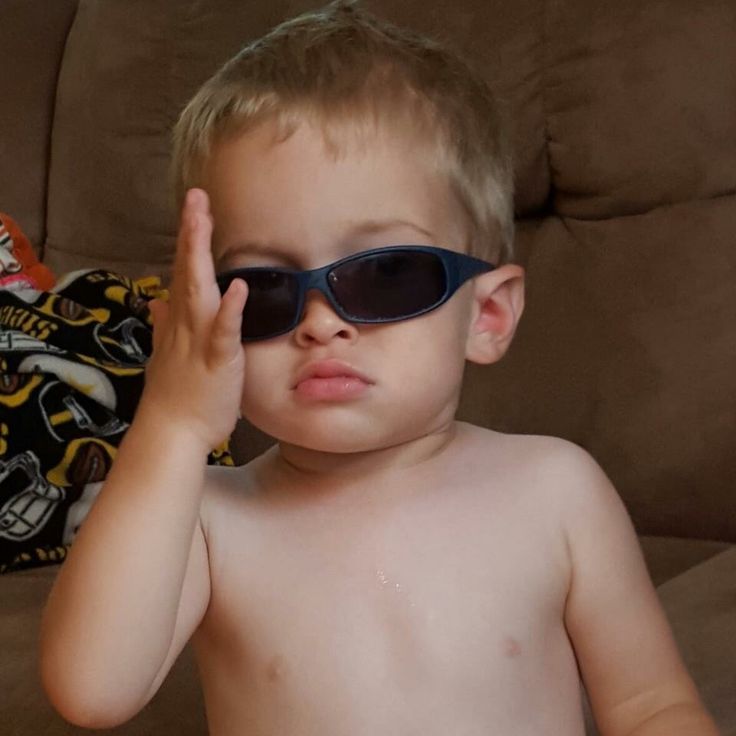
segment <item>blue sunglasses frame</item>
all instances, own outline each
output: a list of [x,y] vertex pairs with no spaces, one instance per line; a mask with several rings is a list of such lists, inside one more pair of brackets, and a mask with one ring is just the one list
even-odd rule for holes
[[[249,267],[229,270],[216,276],[219,291],[224,294],[232,280],[240,278],[248,282],[248,275],[260,272],[281,273],[288,274],[296,280],[297,290],[297,299],[294,319],[286,328],[260,336],[243,336],[243,342],[267,339],[288,333],[298,325],[303,316],[307,292],[315,289],[321,292],[341,319],[351,323],[368,324],[390,323],[413,318],[430,312],[442,305],[468,280],[480,274],[494,270],[496,266],[488,262],[465,254],[434,246],[418,245],[397,245],[371,249],[355,253],[319,268],[301,271],[282,267]],[[353,316],[340,304],[330,285],[330,279],[334,277],[333,272],[341,266],[359,260],[369,259],[374,256],[393,252],[427,253],[435,256],[442,265],[445,276],[445,287],[441,296],[430,305],[400,316],[370,318]]]

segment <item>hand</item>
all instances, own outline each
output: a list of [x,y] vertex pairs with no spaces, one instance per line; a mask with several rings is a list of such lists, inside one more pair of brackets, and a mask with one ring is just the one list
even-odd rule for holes
[[207,453],[231,434],[238,418],[243,385],[245,361],[240,332],[243,308],[247,298],[247,286],[243,280],[235,278],[222,298],[216,282],[211,252],[212,221],[207,193],[200,189],[191,189],[187,194],[183,208],[168,304],[158,299],[149,302],[153,321],[153,354],[146,368],[145,387],[138,410],[154,414],[159,422],[176,422],[183,431],[193,432]]

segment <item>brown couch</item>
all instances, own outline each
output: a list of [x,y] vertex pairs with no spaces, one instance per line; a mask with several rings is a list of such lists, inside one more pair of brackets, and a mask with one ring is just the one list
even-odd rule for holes
[[[736,3],[720,0],[637,2],[574,0],[382,0],[366,4],[399,22],[411,24],[457,43],[493,80],[515,119],[519,259],[528,269],[528,307],[510,355],[497,367],[469,368],[461,418],[506,431],[555,434],[570,439],[591,451],[615,482],[635,522],[651,572],[691,672],[724,734],[736,734],[736,305]],[[176,220],[166,182],[169,131],[179,109],[202,80],[245,42],[285,17],[318,4],[304,0],[4,0],[0,6],[0,208],[16,218],[55,273],[101,265],[134,276],[166,273],[172,256]],[[82,733],[57,718],[43,698],[37,681],[35,644],[40,610],[56,570],[55,566],[0,576],[0,730],[3,734],[35,736]],[[187,651],[156,698],[121,734],[204,734],[206,726],[190,655]],[[268,440],[244,425],[236,432],[235,451],[244,460],[264,448]]]

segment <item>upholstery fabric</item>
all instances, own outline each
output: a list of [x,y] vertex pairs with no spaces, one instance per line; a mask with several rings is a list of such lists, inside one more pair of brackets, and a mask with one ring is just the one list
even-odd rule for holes
[[[435,2],[374,0],[366,5],[398,23],[413,25],[459,47],[495,86],[513,123],[516,168],[519,260],[528,268],[527,309],[511,352],[501,364],[488,368],[469,367],[460,417],[510,431],[558,434],[587,447],[611,476],[641,532],[736,541],[736,517],[731,490],[732,442],[736,427],[736,338],[728,316],[736,313],[736,251],[733,247],[736,213],[736,5],[722,0],[600,3],[571,0],[524,0],[515,3]],[[255,4],[224,0],[81,0],[63,61],[55,117],[45,262],[57,271],[80,267],[105,267],[134,276],[166,273],[174,249],[176,218],[167,183],[170,129],[189,96],[228,56],[278,21],[320,3],[285,1]],[[258,433],[247,427],[240,431],[245,446],[233,450],[247,460],[262,445]]]
[[[207,3],[191,0],[82,0],[69,40],[60,79],[55,122],[46,262],[54,269],[104,266],[134,276],[166,271],[173,253],[176,216],[166,183],[169,159],[169,133],[181,108],[205,79],[247,42],[290,15],[318,6],[319,2],[274,2],[254,4],[228,0]],[[476,54],[475,64],[488,71],[515,122],[513,130],[518,156],[518,209],[523,213],[541,208],[550,195],[539,78],[539,49],[538,2],[509,3],[510,13],[499,14],[497,21],[479,25],[475,3],[462,8],[446,0],[436,3],[428,14],[419,0],[398,4],[385,1],[365,4],[396,22],[413,24]]]
[[461,413],[472,421],[510,430],[563,436],[585,446],[608,472],[642,533],[731,540],[736,538],[733,486],[733,448],[736,429],[736,332],[728,325],[736,313],[736,249],[732,246],[736,229],[736,196],[660,207],[644,214],[600,220],[547,217],[532,232],[520,231],[517,237],[527,255],[527,309],[508,357],[492,367],[469,366]]
[[0,88],[2,95],[0,111],[0,208],[15,219],[34,245],[40,246],[45,238],[46,203],[51,134],[57,78],[68,31],[74,17],[77,0],[55,0],[51,2],[20,0],[3,0],[0,28]]
[[132,720],[119,728],[104,730],[81,729],[68,723],[55,712],[42,691],[38,670],[37,641],[42,609],[58,569],[54,566],[16,572],[2,577],[2,605],[0,609],[0,642],[3,648],[2,665],[0,669],[0,720],[3,736],[77,736],[97,734],[115,736],[206,736],[207,732],[202,695],[196,675],[196,668],[190,647],[186,648],[153,700]]
[[713,557],[734,547],[734,545],[725,542],[657,536],[640,536],[639,539],[651,578],[655,586],[661,586],[666,582],[673,579]]
[[544,93],[551,166],[554,172],[555,208],[561,215],[590,220],[645,212],[661,205],[734,194],[736,190],[736,47],[734,40],[736,6],[727,0],[645,2],[626,0],[620,2],[592,3],[575,0],[556,0],[538,4],[546,18],[547,57]]
[[[509,356],[493,367],[469,366],[459,417],[504,431],[555,434],[588,448],[614,482],[642,536],[644,554],[688,666],[724,736],[736,736],[736,615],[736,502],[733,491],[736,426],[736,247],[736,4],[731,0],[432,0],[364,0],[367,6],[393,20],[432,34],[462,50],[496,88],[512,123],[515,163],[518,260],[527,268],[527,307]],[[167,275],[174,248],[177,217],[167,181],[170,127],[195,89],[245,43],[287,17],[322,4],[324,0],[4,0],[0,5],[0,84],[5,100],[0,112],[0,208],[15,218],[57,276],[78,268],[105,268],[132,277]],[[36,670],[36,638],[41,609],[56,567],[3,575],[0,593],[0,725],[12,736],[91,733],[63,723],[42,696]],[[155,699],[135,720],[111,733],[203,736],[207,725],[188,647]],[[272,441],[243,421],[236,430],[231,452],[240,463],[261,452]]]
[[723,736],[733,736],[736,732],[736,672],[733,667],[736,660],[736,618],[733,614],[733,604],[736,599],[736,548],[732,547],[660,587],[660,597],[687,668],[698,685],[700,694],[720,728]]

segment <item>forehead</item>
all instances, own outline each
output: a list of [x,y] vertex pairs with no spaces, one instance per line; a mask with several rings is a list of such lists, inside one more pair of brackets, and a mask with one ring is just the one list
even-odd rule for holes
[[[370,133],[332,127],[326,130],[307,123],[298,124],[287,136],[272,122],[266,122],[247,132],[222,140],[215,145],[205,170],[205,187],[210,195],[215,227],[215,248],[219,256],[239,242],[275,243],[307,261],[312,253],[317,260],[341,256],[348,245],[343,241],[350,232],[379,237],[381,228],[371,227],[371,223],[403,223],[432,237],[412,238],[411,228],[396,226],[385,237],[408,238],[464,250],[465,228],[446,176],[441,175],[429,147],[412,140],[402,131],[374,130]],[[367,242],[369,248],[377,242]]]

